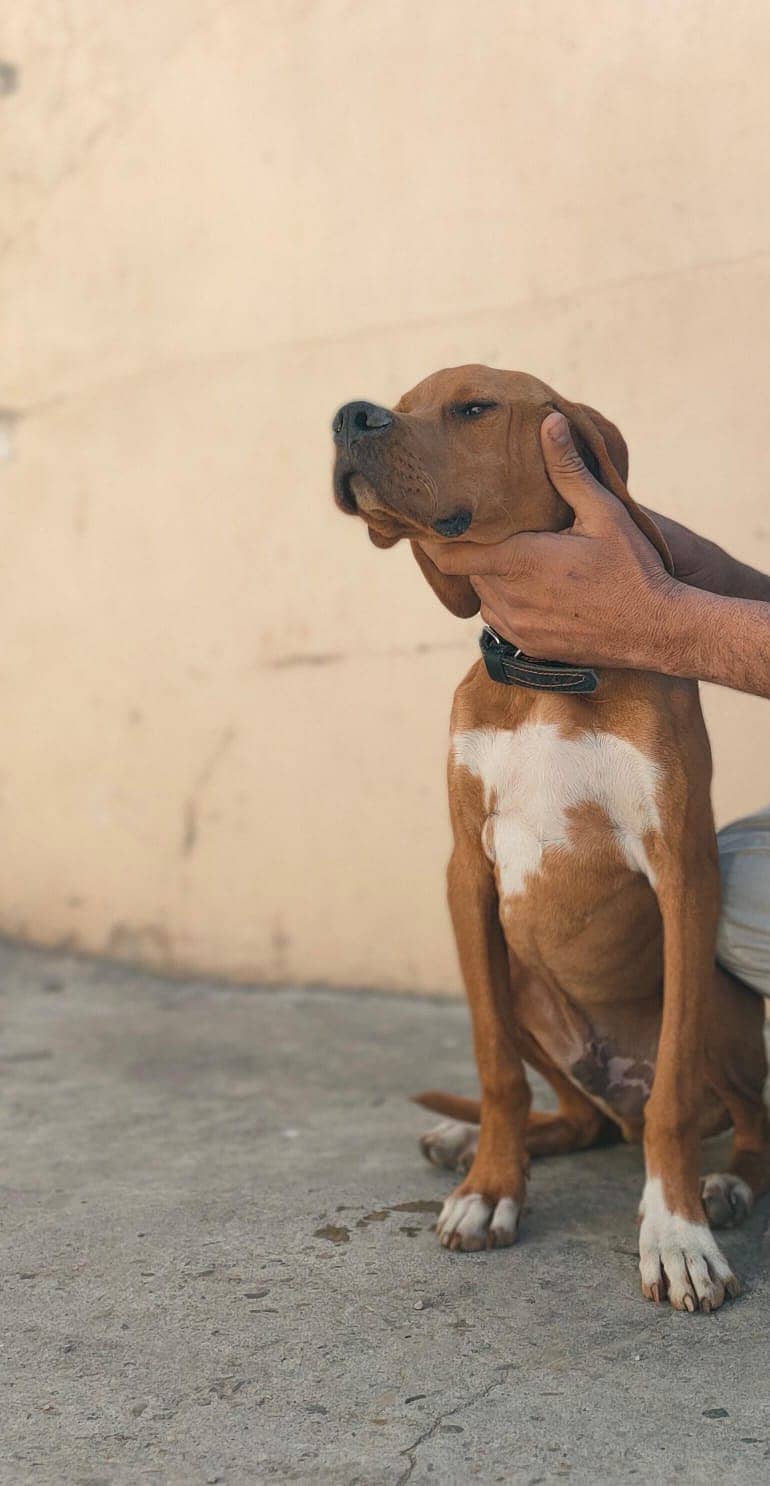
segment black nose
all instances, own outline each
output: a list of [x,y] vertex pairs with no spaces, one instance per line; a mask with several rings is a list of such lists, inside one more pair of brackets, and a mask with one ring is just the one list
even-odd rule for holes
[[335,442],[349,446],[365,435],[384,431],[393,424],[393,416],[386,408],[363,401],[353,401],[341,407],[335,416],[332,426]]

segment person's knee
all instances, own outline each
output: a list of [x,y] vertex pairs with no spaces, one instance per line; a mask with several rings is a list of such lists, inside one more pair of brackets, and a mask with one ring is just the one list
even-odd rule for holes
[[717,944],[717,959],[730,971],[758,992],[770,997],[770,805],[755,814],[730,824],[717,834],[722,885],[722,905]]

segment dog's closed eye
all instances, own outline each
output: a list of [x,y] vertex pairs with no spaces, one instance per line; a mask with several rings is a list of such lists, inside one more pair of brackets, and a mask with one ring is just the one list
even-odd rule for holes
[[495,408],[499,405],[493,401],[483,400],[477,400],[454,404],[450,410],[451,415],[458,418],[473,419],[481,417],[485,413]]

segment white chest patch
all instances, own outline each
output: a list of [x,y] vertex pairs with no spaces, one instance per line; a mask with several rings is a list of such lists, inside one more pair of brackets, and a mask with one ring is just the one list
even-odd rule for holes
[[523,892],[528,878],[539,871],[545,851],[572,849],[569,810],[590,801],[604,809],[621,852],[630,868],[654,880],[643,842],[644,835],[661,824],[655,798],[659,772],[654,762],[628,741],[606,732],[584,732],[574,738],[565,737],[556,724],[527,723],[512,731],[485,727],[455,734],[452,741],[455,761],[465,766],[483,782],[489,819],[484,835],[485,851],[497,865],[502,893],[509,895]]

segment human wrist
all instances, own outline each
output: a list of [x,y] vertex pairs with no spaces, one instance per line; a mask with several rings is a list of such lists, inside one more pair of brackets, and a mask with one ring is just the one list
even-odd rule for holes
[[729,601],[715,594],[672,579],[661,615],[660,647],[657,660],[653,657],[652,668],[672,676],[684,678],[714,679],[716,636],[718,630],[720,606]]
[[645,622],[639,635],[630,645],[626,663],[633,669],[650,670],[676,676],[697,674],[703,637],[705,616],[702,610],[711,596],[667,575],[656,584],[650,593]]

